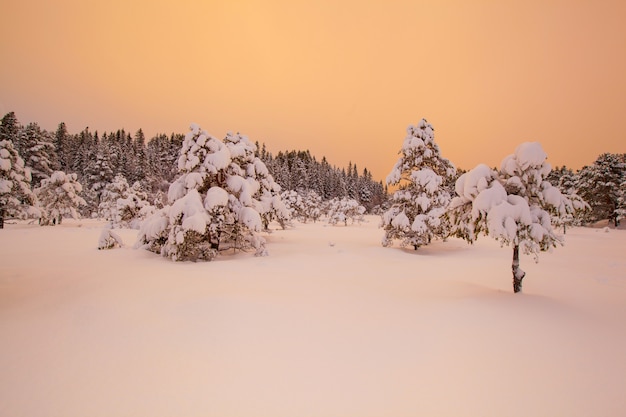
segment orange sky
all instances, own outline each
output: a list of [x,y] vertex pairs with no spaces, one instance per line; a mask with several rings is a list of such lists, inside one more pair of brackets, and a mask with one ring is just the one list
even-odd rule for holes
[[576,168],[592,163],[601,152],[626,152],[626,2],[622,0],[418,1],[317,0],[313,1],[138,1],[0,0],[0,114],[14,111],[22,124],[34,121],[52,131],[63,120],[74,134],[86,127],[101,132],[124,128],[132,133],[141,127],[149,138],[156,133],[185,132],[192,121],[219,138],[232,129],[266,144],[270,150],[309,149],[318,159],[325,155],[331,164],[346,166],[349,161],[370,169],[376,179],[384,179],[396,162],[407,125],[426,117],[433,125],[443,155],[459,167],[470,168],[482,162],[495,166],[522,141],[541,141],[552,164]]

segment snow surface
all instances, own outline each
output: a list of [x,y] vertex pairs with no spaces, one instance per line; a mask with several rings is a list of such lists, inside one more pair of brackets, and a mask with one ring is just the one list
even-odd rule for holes
[[174,262],[147,251],[132,249],[138,230],[116,230],[126,244],[124,248],[98,252],[97,244],[104,222],[68,220],[54,227],[7,223],[0,233],[0,416],[419,416],[622,416],[626,407],[626,260],[624,256],[626,230],[569,228],[565,246],[542,256],[536,265],[530,256],[521,256],[521,265],[527,273],[522,294],[511,293],[511,250],[486,237],[469,246],[460,240],[436,241],[415,251],[380,247],[379,217],[366,216],[367,222],[343,228],[313,222],[263,235],[268,242],[269,257],[255,257],[250,253],[228,253],[209,263]]

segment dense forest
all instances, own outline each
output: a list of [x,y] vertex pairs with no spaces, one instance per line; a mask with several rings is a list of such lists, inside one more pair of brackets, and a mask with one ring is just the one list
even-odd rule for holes
[[[14,112],[10,112],[3,117],[0,126],[0,143],[12,146],[30,172],[30,188],[36,189],[57,170],[67,174],[74,173],[80,188],[79,196],[87,202],[80,209],[84,216],[96,215],[105,188],[114,182],[115,176],[120,176],[146,194],[151,204],[158,206],[166,203],[167,189],[179,173],[177,164],[184,136],[178,133],[158,134],[148,140],[141,129],[132,134],[122,129],[112,132],[98,133],[87,128],[77,133],[68,132],[65,123],[60,123],[55,131],[45,131],[35,121],[22,126]],[[274,155],[256,141],[256,154],[265,164],[282,191],[293,191],[302,195],[313,192],[324,201],[346,198],[355,200],[369,212],[380,212],[379,207],[387,202],[387,186],[381,181],[375,181],[367,167],[360,171],[354,162],[342,168],[331,165],[324,156],[319,160],[307,150],[288,150]],[[615,226],[626,213],[626,154],[603,153],[593,163],[576,171],[565,166],[554,168],[547,179],[565,194],[577,194],[589,204],[590,209],[580,213],[573,219],[575,224],[588,224],[608,218]],[[3,198],[1,210],[9,207],[8,197]],[[0,149],[4,158],[9,158],[10,150]],[[0,173],[9,180],[9,170]],[[464,171],[457,169],[457,177]],[[10,196],[9,189],[3,195]]]
[[[87,128],[77,133],[68,132],[65,124],[61,122],[55,132],[45,131],[35,122],[22,126],[12,111],[3,117],[0,129],[0,141],[9,140],[32,173],[31,188],[36,188],[55,171],[76,174],[78,181],[82,186],[82,196],[88,204],[80,210],[88,216],[96,212],[103,192],[107,184],[111,184],[117,175],[123,176],[129,184],[140,183],[144,191],[151,195],[151,200],[160,199],[163,205],[169,185],[178,175],[177,162],[185,134],[158,134],[148,140],[141,129],[132,134],[122,129],[113,132],[100,134]],[[257,156],[262,159],[283,191],[292,190],[303,194],[313,190],[324,200],[347,198],[355,199],[368,210],[380,205],[386,198],[386,189],[380,181],[376,182],[366,167],[360,174],[355,163],[345,168],[339,168],[330,164],[324,156],[320,162],[307,151],[285,151],[274,155],[266,150],[266,145],[257,143]]]

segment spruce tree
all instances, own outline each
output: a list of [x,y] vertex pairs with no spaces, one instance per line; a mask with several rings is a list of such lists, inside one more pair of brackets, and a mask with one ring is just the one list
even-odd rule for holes
[[79,217],[78,208],[87,204],[80,194],[83,186],[78,182],[76,173],[67,174],[61,171],[55,171],[49,177],[42,180],[40,187],[34,189],[43,212],[40,225],[50,225],[61,224],[64,216],[69,216],[75,219]]
[[402,245],[410,245],[416,249],[431,242],[432,238],[445,238],[449,232],[449,227],[444,215],[451,197],[445,187],[445,182],[455,176],[455,168],[449,161],[441,156],[439,148],[434,139],[434,128],[423,118],[416,126],[410,125],[407,129],[407,135],[404,140],[399,159],[387,179],[387,185],[400,188],[393,194],[391,207],[382,216],[382,226],[385,231],[383,246],[388,246],[395,240],[400,240]]
[[262,229],[261,213],[262,205],[258,198],[266,167],[255,155],[256,147],[245,136],[229,134],[224,141],[216,139],[196,125],[192,125],[189,133],[185,136],[178,161],[179,176],[171,185],[168,192],[169,205],[158,211],[143,222],[139,235],[139,245],[145,245],[148,249],[175,260],[213,260],[221,250],[255,248],[257,256],[265,254],[265,240],[256,234]]
[[24,162],[14,147],[12,141],[5,139],[0,141],[0,229],[4,228],[4,221],[7,216],[18,218],[35,217],[40,217],[41,213],[37,207],[37,201],[36,197],[32,191],[30,184],[31,180],[30,171],[24,166]]

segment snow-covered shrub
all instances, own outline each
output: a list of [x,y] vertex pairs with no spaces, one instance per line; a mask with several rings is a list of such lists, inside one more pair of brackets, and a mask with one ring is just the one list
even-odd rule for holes
[[305,221],[305,206],[304,201],[301,195],[297,192],[293,190],[288,190],[281,193],[281,199],[286,207],[290,212],[290,217],[304,221]]
[[535,142],[526,142],[518,146],[515,153],[504,158],[499,171],[493,170],[484,165],[480,165],[458,178],[455,187],[457,196],[451,202],[448,213],[453,223],[453,233],[471,243],[481,234],[489,235],[503,244],[513,247],[513,259],[512,266],[514,292],[521,292],[521,283],[526,273],[519,268],[519,249],[528,254],[533,254],[537,258],[540,251],[547,251],[562,243],[561,238],[555,234],[551,224],[550,210],[564,215],[573,209],[573,204],[545,179],[551,170],[550,164],[546,161],[547,157],[540,144]]
[[263,229],[262,213],[269,220],[273,209],[279,208],[278,191],[265,166],[255,154],[256,147],[247,137],[229,133],[223,142],[211,136],[194,123],[183,142],[178,163],[180,176],[170,185],[168,193],[169,204],[145,220],[140,229],[138,244],[174,260],[213,260],[221,250],[254,248],[257,255],[266,255],[265,240],[256,234]]
[[138,229],[142,221],[153,213],[157,209],[148,203],[148,195],[143,189],[141,183],[135,182],[127,191],[124,197],[118,198],[116,202],[116,211],[112,223],[114,227]]
[[31,178],[30,171],[24,166],[24,162],[15,149],[11,140],[2,140],[0,143],[0,228],[4,227],[4,220],[6,216],[18,218],[37,218],[41,216],[41,212],[37,207],[37,199],[30,186]]
[[347,226],[349,219],[352,223],[362,221],[366,209],[354,199],[346,198],[339,199],[335,198],[329,202],[328,220],[329,224],[335,225],[339,223],[342,223]]
[[122,174],[117,174],[111,182],[103,186],[100,196],[100,202],[98,206],[98,211],[99,217],[103,218],[106,220],[112,221],[115,219],[117,211],[117,200],[126,196],[130,187],[126,179]]
[[456,171],[453,165],[446,159],[441,157],[439,148],[434,139],[434,128],[423,118],[417,126],[410,125],[400,151],[401,156],[386,179],[387,185],[400,187],[392,196],[392,205],[382,216],[382,226],[385,231],[383,246],[388,246],[395,240],[399,240],[403,246],[410,245],[416,249],[429,243],[434,238],[446,238],[449,233],[449,224],[444,216],[451,197],[446,188],[448,182],[452,181]]
[[315,223],[322,215],[323,211],[323,207],[322,198],[319,194],[312,190],[308,190],[304,195],[303,202],[303,211],[305,222],[309,219],[313,220]]
[[124,246],[122,238],[116,233],[108,227],[102,230],[99,238],[98,245],[98,250],[119,248]]
[[150,205],[147,194],[143,189],[141,183],[135,182],[131,188],[123,175],[118,174],[111,183],[107,184],[101,194],[101,201],[99,205],[99,212],[100,216],[111,222],[111,226],[115,228],[129,228],[138,229],[141,222],[155,211],[154,207]]
[[34,190],[42,209],[41,225],[60,224],[64,216],[68,216],[75,219],[79,217],[78,208],[87,204],[80,194],[82,190],[82,186],[77,179],[77,174],[73,173],[67,174],[62,171],[54,171],[49,178],[42,179],[40,187]]

